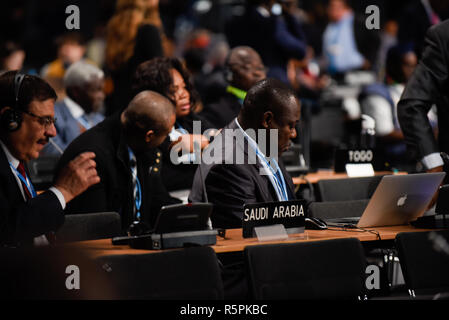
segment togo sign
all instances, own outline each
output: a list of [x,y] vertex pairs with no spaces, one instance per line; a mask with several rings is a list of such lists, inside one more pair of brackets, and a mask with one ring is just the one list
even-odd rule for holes
[[291,228],[299,228],[305,226],[306,202],[305,200],[297,200],[293,201],[274,202],[264,203],[244,204],[243,211],[243,217],[242,221],[243,237],[248,238],[253,237],[253,231],[254,227],[274,225],[277,224],[283,224],[286,229]]
[[354,149],[350,150],[346,149],[337,149],[335,156],[335,162],[334,164],[335,172],[345,172],[345,165],[348,164],[373,163],[374,161],[374,150],[370,149],[362,149],[358,150]]

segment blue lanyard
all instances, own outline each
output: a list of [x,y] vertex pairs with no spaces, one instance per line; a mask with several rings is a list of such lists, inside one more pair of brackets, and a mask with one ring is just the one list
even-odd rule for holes
[[[284,199],[284,201],[288,201],[289,199],[287,192],[287,188],[286,185],[285,180],[281,171],[280,168],[275,160],[276,159],[271,159],[274,163],[276,167],[276,171],[273,169],[270,163],[266,158],[266,157],[259,152],[257,148],[256,151],[256,155],[257,155],[265,162],[272,173],[277,186],[282,195]],[[279,174],[276,173],[278,172]]]
[[87,121],[87,117],[84,115],[79,117],[78,116],[77,121],[87,130],[91,128],[91,127],[90,123]]
[[[247,141],[249,143],[247,144],[252,146],[252,147],[256,152],[256,154],[259,158],[260,159],[264,161],[270,170],[273,176],[274,181],[275,179],[276,188],[282,197],[284,201],[288,201],[289,199],[287,191],[287,187],[282,172],[275,159],[272,159],[276,166],[277,171],[274,170],[269,162],[264,155],[260,153],[257,145],[258,144],[254,145],[255,142],[251,143],[250,139],[243,130],[238,122],[237,118],[236,117],[235,121],[239,128],[243,131],[244,135],[244,137]],[[276,172],[279,172],[279,175],[276,174]]]
[[183,134],[189,134],[189,132],[180,125],[179,122],[176,122],[176,124],[178,127],[179,132],[181,132]]
[[[142,201],[141,188],[140,182],[137,175],[137,160],[132,151],[128,146],[129,158],[131,162],[132,160],[136,161],[136,166],[135,170],[131,167],[131,172],[133,176],[136,180],[137,194],[135,199],[136,215],[136,219],[140,221],[140,210]],[[134,189],[133,191],[133,196],[134,194]]]
[[10,167],[13,169],[18,177],[24,184],[33,198],[37,196],[37,194],[32,184],[28,181],[27,177],[25,177],[9,162]]

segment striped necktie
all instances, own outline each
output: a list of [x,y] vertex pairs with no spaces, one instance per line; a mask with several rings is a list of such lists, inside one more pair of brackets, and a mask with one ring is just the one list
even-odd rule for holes
[[[21,179],[21,182],[25,196],[27,200],[32,199],[33,197],[27,185]],[[19,162],[19,164],[17,168],[17,171],[21,174],[24,179],[27,179],[27,177],[24,166],[23,162]]]

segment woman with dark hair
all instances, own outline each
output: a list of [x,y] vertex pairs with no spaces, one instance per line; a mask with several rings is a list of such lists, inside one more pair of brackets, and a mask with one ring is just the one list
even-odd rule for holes
[[166,140],[162,145],[163,157],[164,164],[162,172],[162,177],[167,190],[189,189],[193,181],[193,177],[197,167],[196,163],[198,159],[196,153],[204,149],[209,143],[209,139],[203,134],[206,130],[210,132],[210,125],[203,120],[199,118],[195,112],[199,105],[197,94],[192,84],[190,74],[179,59],[173,58],[164,57],[152,59],[139,65],[134,76],[132,90],[134,95],[145,90],[152,90],[164,95],[171,99],[176,109],[176,120],[175,125]]

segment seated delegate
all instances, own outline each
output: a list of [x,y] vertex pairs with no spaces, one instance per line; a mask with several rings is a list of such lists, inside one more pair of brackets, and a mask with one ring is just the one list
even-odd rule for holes
[[[214,210],[211,218],[213,227],[222,228],[237,228],[241,227],[243,213],[243,205],[249,203],[295,200],[295,194],[292,179],[285,169],[279,156],[289,148],[291,139],[296,137],[296,125],[300,117],[300,104],[298,99],[290,88],[278,80],[272,79],[266,79],[259,82],[248,91],[241,110],[237,118],[225,127],[203,153],[202,163],[196,173],[192,189],[188,199],[192,202],[206,201],[202,186],[201,175],[205,180],[205,185],[209,202],[214,203]],[[270,141],[270,134],[277,138]]]

